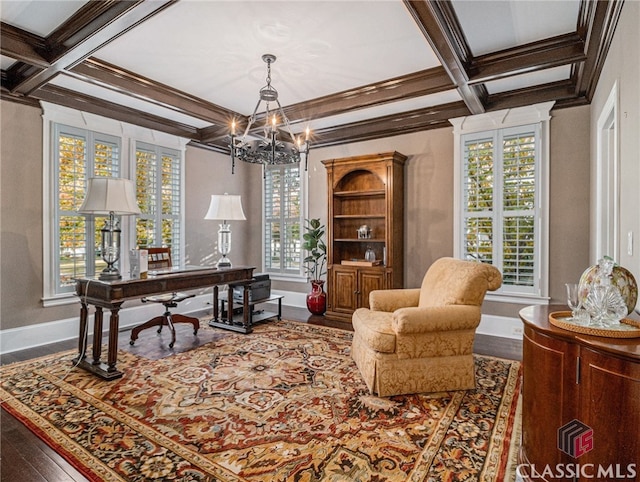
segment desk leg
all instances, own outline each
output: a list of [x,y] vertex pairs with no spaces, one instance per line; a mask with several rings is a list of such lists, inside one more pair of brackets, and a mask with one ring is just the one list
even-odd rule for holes
[[213,320],[217,322],[218,320],[219,322],[219,308],[218,304],[219,302],[219,289],[217,285],[214,285],[213,290]]
[[227,319],[226,321],[229,326],[233,326],[234,325],[233,320],[233,302],[234,304],[233,297],[233,290],[229,288],[227,290]]
[[93,365],[100,365],[102,339],[103,319],[103,312],[102,307],[96,305],[96,309],[94,315],[94,322],[93,345]]
[[117,358],[118,341],[119,319],[119,311],[120,307],[116,307],[111,310],[109,333],[108,350],[108,372],[117,372],[116,368]]
[[252,319],[251,312],[252,308],[249,303],[250,286],[245,283],[243,293],[243,325],[245,329],[250,330]]
[[87,328],[88,308],[86,303],[82,302],[81,303],[78,344],[78,356],[74,363],[85,359],[86,355],[87,343]]

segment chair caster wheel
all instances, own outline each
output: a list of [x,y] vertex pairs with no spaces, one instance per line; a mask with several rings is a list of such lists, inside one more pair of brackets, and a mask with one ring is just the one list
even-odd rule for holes
[[130,340],[129,344],[132,346],[134,345],[134,340]]
[[175,343],[170,343],[169,346],[169,348],[173,348],[174,344]]
[[198,331],[199,330],[194,330],[193,334],[196,335],[197,335]]

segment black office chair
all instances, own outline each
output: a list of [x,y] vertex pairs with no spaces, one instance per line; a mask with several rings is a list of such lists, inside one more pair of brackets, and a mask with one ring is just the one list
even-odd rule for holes
[[[130,343],[133,346],[141,331],[155,326],[159,326],[157,333],[161,333],[163,327],[168,326],[172,334],[172,338],[169,347],[173,348],[176,338],[174,325],[178,323],[189,323],[193,325],[194,335],[197,335],[199,327],[199,319],[194,317],[171,313],[171,308],[177,307],[179,303],[189,298],[195,297],[195,294],[181,293],[177,292],[145,297],[141,299],[143,303],[150,302],[163,304],[165,308],[165,312],[161,315],[154,318],[132,329]],[[149,270],[167,269],[171,267],[171,255],[170,248],[149,248]]]

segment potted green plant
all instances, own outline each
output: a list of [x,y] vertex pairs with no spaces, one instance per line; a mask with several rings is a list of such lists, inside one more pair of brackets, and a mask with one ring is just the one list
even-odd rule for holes
[[308,253],[303,261],[305,272],[309,279],[312,285],[312,291],[308,294],[306,299],[308,309],[312,314],[321,315],[326,311],[326,294],[323,288],[324,280],[320,278],[326,274],[327,247],[323,239],[325,232],[325,226],[321,223],[320,219],[315,218],[313,219],[306,219],[305,222],[302,247]]

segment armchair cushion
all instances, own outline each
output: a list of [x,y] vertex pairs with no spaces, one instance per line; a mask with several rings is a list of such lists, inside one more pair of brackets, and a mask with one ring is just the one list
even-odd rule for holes
[[407,334],[424,333],[442,331],[450,331],[476,329],[480,321],[481,313],[480,308],[476,306],[458,305],[451,305],[447,306],[421,307],[404,308],[397,310],[392,314],[392,325],[393,331],[397,334]]

